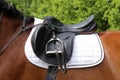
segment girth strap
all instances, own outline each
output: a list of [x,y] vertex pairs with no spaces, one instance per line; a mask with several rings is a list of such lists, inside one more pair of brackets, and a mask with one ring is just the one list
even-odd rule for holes
[[58,66],[50,66],[49,65],[48,70],[46,77],[46,80],[56,80],[56,75],[58,71]]

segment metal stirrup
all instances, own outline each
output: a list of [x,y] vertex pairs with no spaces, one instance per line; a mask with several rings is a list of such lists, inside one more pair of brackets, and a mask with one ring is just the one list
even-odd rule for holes
[[[62,54],[63,52],[63,45],[62,41],[58,38],[57,39],[54,32],[53,31],[53,36],[46,44],[46,55],[49,55],[56,54],[56,50],[58,54]],[[49,50],[48,52],[48,48],[51,42],[52,43],[55,45],[56,49],[54,50]],[[57,45],[57,43],[61,44],[62,50],[58,50]]]

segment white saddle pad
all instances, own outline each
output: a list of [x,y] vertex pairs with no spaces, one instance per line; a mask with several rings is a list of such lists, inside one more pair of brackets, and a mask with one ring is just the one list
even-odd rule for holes
[[[70,60],[66,65],[67,68],[83,68],[95,66],[99,64],[103,61],[104,57],[104,53],[102,45],[98,35],[96,34],[98,33],[93,33],[95,34],[79,35],[75,36],[73,48],[73,51],[72,56]],[[49,68],[48,67],[50,64],[47,63],[38,58],[34,53],[31,45],[31,37],[36,28],[37,27],[33,28],[26,42],[25,47],[25,54],[28,60],[33,64],[39,67],[45,68]]]

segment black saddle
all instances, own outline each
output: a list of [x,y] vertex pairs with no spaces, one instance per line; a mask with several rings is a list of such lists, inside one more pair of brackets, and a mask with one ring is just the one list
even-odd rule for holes
[[48,63],[48,64],[57,65],[61,67],[62,70],[63,68],[62,66],[64,65],[64,69],[66,67],[65,65],[70,59],[72,55],[73,43],[74,45],[73,41],[76,34],[77,35],[84,32],[94,32],[96,30],[97,26],[94,20],[94,16],[93,15],[91,16],[85,21],[81,23],[73,25],[66,25],[61,22],[55,18],[50,16],[51,17],[46,17],[44,21],[41,25],[37,27],[36,31],[33,33],[32,38],[32,42],[31,40],[33,49],[34,53],[35,51],[36,56],[40,58],[42,60]]

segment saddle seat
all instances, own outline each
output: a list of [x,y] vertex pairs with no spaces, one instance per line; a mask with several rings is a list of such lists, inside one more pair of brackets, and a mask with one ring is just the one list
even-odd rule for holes
[[72,55],[73,45],[74,43],[73,42],[75,35],[78,35],[80,33],[86,32],[90,33],[95,31],[97,27],[97,26],[94,20],[94,16],[93,15],[91,16],[85,21],[81,23],[72,25],[66,25],[62,23],[58,20],[56,18],[49,16],[51,17],[46,17],[42,24],[36,27],[36,29],[32,36],[32,40],[31,40],[33,51],[35,52],[36,56],[40,58],[42,60],[48,63],[48,64],[57,65],[61,67],[61,69],[63,64],[65,68],[65,65],[70,59]]
[[96,24],[94,20],[94,15],[89,16],[85,21],[84,19],[84,21],[77,24],[70,25],[66,25],[68,26],[76,29],[84,29],[86,32],[88,28],[89,30],[91,27],[91,31],[93,27],[93,29],[96,29],[94,28],[98,26],[94,26],[92,25],[96,25]]
[[95,21],[94,20],[94,15],[92,15],[89,17],[84,21],[77,24],[70,25],[64,24],[55,18],[51,16],[47,17],[46,18],[44,22],[44,23],[49,24],[49,25],[53,31],[58,32],[71,32],[78,33],[89,32],[87,33],[93,32],[97,29],[97,25]]

